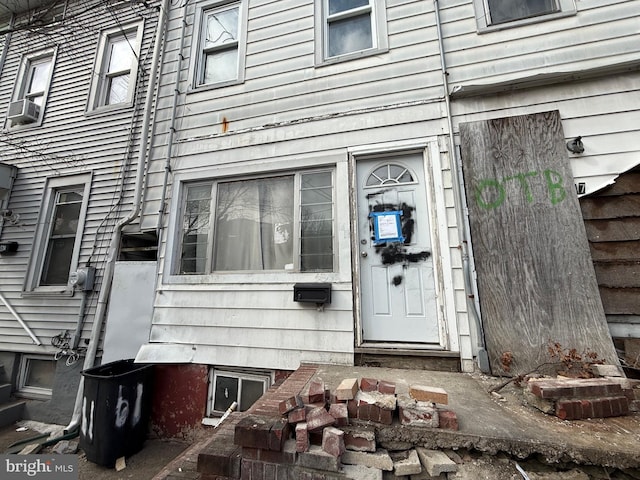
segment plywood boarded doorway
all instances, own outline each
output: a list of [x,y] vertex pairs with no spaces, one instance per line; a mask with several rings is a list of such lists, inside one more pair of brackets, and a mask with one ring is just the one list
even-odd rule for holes
[[[618,362],[605,319],[568,159],[559,111],[460,124],[460,129],[465,185],[468,200],[472,242],[477,272],[478,285],[486,345],[493,374],[518,374],[527,372],[551,360],[546,349],[550,342],[559,342],[563,347],[594,352],[611,364]],[[513,360],[509,371],[504,370],[500,358],[505,352],[511,352]]]

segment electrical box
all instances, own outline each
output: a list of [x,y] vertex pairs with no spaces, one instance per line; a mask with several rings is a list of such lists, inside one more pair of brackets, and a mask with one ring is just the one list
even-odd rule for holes
[[331,304],[331,283],[298,283],[294,285],[294,302],[303,302],[319,304]]
[[74,287],[78,287],[79,290],[85,291],[89,291],[93,290],[94,281],[95,277],[95,267],[82,267],[75,272],[71,273],[69,277],[69,283]]

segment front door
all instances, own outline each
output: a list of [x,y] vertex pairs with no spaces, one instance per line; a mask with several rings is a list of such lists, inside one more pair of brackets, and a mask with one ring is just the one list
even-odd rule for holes
[[423,154],[417,154],[362,160],[357,161],[358,242],[360,269],[361,321],[363,342],[384,342],[430,344],[441,344],[431,240],[432,233],[428,203]]

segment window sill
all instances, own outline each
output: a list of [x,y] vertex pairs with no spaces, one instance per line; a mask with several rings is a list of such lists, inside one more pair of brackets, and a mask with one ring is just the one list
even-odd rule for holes
[[232,80],[213,84],[205,84],[194,86],[190,86],[187,91],[187,95],[192,94],[214,90],[220,89],[225,87],[243,84],[245,80],[241,79]]
[[133,107],[133,102],[125,102],[121,103],[112,105],[101,106],[91,109],[87,109],[85,112],[85,116],[90,117],[97,116],[103,114],[108,114],[129,109]]
[[75,292],[74,289],[66,287],[39,287],[33,290],[27,291],[23,291],[21,295],[23,297],[32,297],[36,298],[39,297],[43,298],[50,297],[54,298],[63,297],[73,297]]
[[341,55],[339,56],[326,58],[320,61],[317,61],[315,66],[318,68],[335,64],[340,63],[351,61],[361,58],[369,57],[387,53],[390,50],[387,48],[375,48]]
[[239,273],[189,275],[166,275],[163,282],[168,285],[196,285],[218,286],[228,284],[256,285],[279,284],[285,285],[290,288],[290,283],[314,281],[319,281],[333,283],[338,282],[339,276],[337,272],[272,272],[266,273],[245,272]]

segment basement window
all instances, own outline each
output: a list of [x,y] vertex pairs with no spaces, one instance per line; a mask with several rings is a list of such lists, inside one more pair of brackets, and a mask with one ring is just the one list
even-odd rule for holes
[[17,388],[19,396],[30,398],[51,398],[56,367],[56,363],[53,358],[45,356],[29,355],[24,355],[21,357]]
[[235,411],[246,411],[263,395],[270,386],[272,382],[272,377],[271,373],[267,371],[251,370],[238,370],[234,371],[224,370],[219,370],[212,368],[209,373],[209,392],[207,410],[207,416],[218,416],[224,414],[229,407],[235,402],[239,403]]

